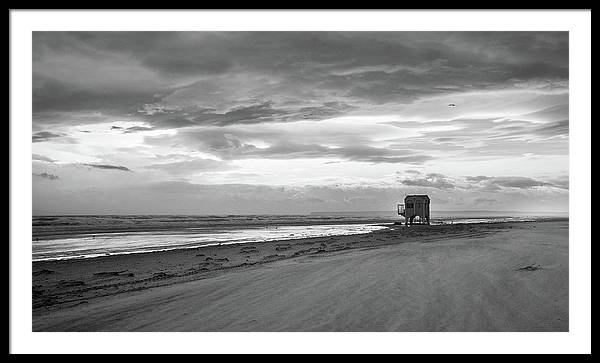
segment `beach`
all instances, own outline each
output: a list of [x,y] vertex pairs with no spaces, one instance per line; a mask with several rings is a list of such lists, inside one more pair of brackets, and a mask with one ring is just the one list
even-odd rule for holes
[[410,226],[391,225],[387,228],[363,234],[237,244],[226,244],[156,252],[115,255],[91,258],[33,262],[33,331],[568,331],[568,219],[555,219],[550,221]]

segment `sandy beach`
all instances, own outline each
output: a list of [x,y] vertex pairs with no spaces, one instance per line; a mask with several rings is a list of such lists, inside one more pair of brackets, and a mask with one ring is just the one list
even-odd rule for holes
[[538,222],[395,227],[367,234],[217,246],[159,252],[33,263],[33,331],[568,331],[568,219]]

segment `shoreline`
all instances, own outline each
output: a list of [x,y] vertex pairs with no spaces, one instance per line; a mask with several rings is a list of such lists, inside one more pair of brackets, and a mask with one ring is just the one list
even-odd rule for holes
[[[207,223],[203,221],[189,222],[175,222],[167,226],[159,226],[151,225],[134,228],[110,225],[99,228],[99,226],[82,226],[76,227],[70,226],[68,230],[60,230],[59,225],[33,223],[32,239],[50,240],[66,238],[82,237],[92,234],[103,234],[161,232],[180,232],[186,230],[220,228],[226,230],[245,228],[264,228],[286,226],[336,225],[341,224],[393,224],[399,221],[397,217],[388,217],[356,219],[344,219],[348,216],[333,216],[328,219],[321,219],[315,216],[310,216],[308,220],[297,220],[285,221],[281,220],[269,221],[260,217],[252,218],[253,222],[241,225],[228,221],[224,223]],[[463,220],[499,218],[512,218],[509,216],[480,216],[476,217],[463,217],[439,219],[433,219],[434,225],[458,223]],[[568,220],[569,216],[518,216],[513,218],[529,218],[522,221]],[[476,223],[506,223],[517,222],[521,220],[499,220],[501,221],[473,222]],[[87,217],[89,216],[38,216],[37,218],[60,218]],[[52,227],[51,231],[44,230],[44,227]],[[113,217],[110,215],[98,217]],[[313,217],[316,221],[310,221]]]
[[[298,220],[286,221],[278,220],[274,221],[270,221],[263,219],[242,225],[228,221],[224,223],[207,223],[203,221],[184,223],[180,222],[176,222],[168,226],[147,226],[134,228],[114,226],[107,226],[103,228],[93,227],[74,228],[74,230],[62,231],[57,232],[54,230],[49,232],[41,230],[39,227],[46,227],[46,225],[37,225],[38,230],[33,232],[33,238],[40,238],[47,240],[76,237],[89,234],[116,233],[170,232],[180,231],[188,229],[209,229],[213,228],[232,229],[237,229],[241,226],[249,228],[263,228],[285,226],[337,225],[338,224],[364,224],[393,223],[393,218],[366,218],[363,220],[356,219],[352,220],[342,219],[346,217],[334,217],[324,220],[317,217],[309,217],[317,219],[314,221]],[[51,225],[48,226],[56,227]]]
[[465,241],[487,238],[517,230],[530,233],[538,227],[542,229],[555,228],[559,225],[568,228],[568,219],[556,221],[456,224],[405,227],[391,224],[389,228],[364,234],[334,236],[210,246],[155,252],[105,256],[90,258],[32,262],[33,270],[33,312],[34,330],[47,330],[48,322],[54,323],[61,320],[52,316],[96,306],[115,299],[156,292],[178,286],[223,278],[248,272],[274,268],[278,264],[297,264],[306,259],[323,258],[338,258],[335,256],[359,255],[381,250],[405,247],[417,248],[422,245],[437,245],[446,241]]
[[[336,234],[321,236],[301,237],[279,238],[256,241],[241,241],[219,242],[210,242],[206,244],[189,246],[182,245],[173,247],[153,250],[140,250],[128,252],[120,252],[106,253],[94,255],[84,256],[45,258],[34,260],[31,261],[34,263],[38,262],[51,261],[80,260],[92,259],[95,258],[125,255],[129,255],[166,252],[178,250],[197,249],[209,247],[214,247],[234,245],[242,245],[256,243],[279,242],[295,241],[299,240],[319,238],[338,237],[354,235],[361,235],[368,234],[381,229],[388,228],[394,224],[389,223],[387,224],[368,224],[366,225],[377,227],[385,227],[380,229],[356,233]],[[311,227],[315,225],[309,225],[306,227]],[[362,225],[357,223],[354,225]],[[168,234],[167,230],[164,234]]]

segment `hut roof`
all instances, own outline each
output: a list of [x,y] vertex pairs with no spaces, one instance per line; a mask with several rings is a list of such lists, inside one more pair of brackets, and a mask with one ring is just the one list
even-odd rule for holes
[[420,195],[414,194],[416,195],[406,195],[405,199],[410,198],[424,198],[428,200],[430,200],[429,196],[427,195]]

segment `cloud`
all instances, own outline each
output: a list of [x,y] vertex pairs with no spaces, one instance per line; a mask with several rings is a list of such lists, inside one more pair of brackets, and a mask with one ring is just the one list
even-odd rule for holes
[[307,123],[298,132],[291,128],[217,128],[209,128],[198,130],[188,130],[172,135],[145,138],[145,142],[155,146],[176,144],[194,148],[198,151],[211,154],[223,160],[262,159],[287,160],[292,159],[325,159],[330,158],[351,161],[374,163],[394,163],[421,164],[434,159],[429,155],[410,149],[387,147],[378,147],[366,145],[370,139],[362,131],[362,127],[356,127],[346,130],[342,128],[336,133],[328,131],[326,124],[322,130]]
[[[144,116],[150,125],[181,125],[185,119],[192,124],[224,125],[326,118],[345,114],[365,105],[408,104],[422,98],[453,92],[468,92],[519,87],[530,88],[537,84],[559,84],[564,90],[568,77],[568,32],[215,32],[33,32],[34,120],[51,111],[87,110],[123,116],[134,113],[146,104],[159,104],[166,109],[178,110],[168,118]],[[185,110],[196,106],[208,110],[190,115]]]
[[[493,118],[459,118],[445,121],[435,120],[424,122],[404,121],[388,122],[384,124],[393,126],[405,132],[417,133],[416,135],[388,140],[408,148],[443,152],[449,155],[453,152],[462,157],[491,156],[502,158],[510,156],[519,156],[534,150],[537,155],[545,154],[554,155],[568,152],[568,143],[565,137],[568,136],[569,120],[543,122],[522,120],[519,114],[516,119],[499,117]],[[549,139],[554,139],[550,144]]]
[[116,130],[126,134],[127,133],[134,133],[136,132],[151,131],[155,129],[153,127],[143,126],[135,126],[127,127],[115,126],[111,126],[110,130]]
[[139,126],[131,126],[133,127],[129,127],[124,130],[123,133],[129,133],[146,131],[150,131],[155,130],[151,127]]
[[119,166],[103,164],[91,164],[85,163],[87,164],[81,164],[83,165],[94,168],[98,169],[111,170],[115,170],[126,171],[130,172],[132,171],[128,168],[123,166]]
[[[474,198],[498,200],[497,208],[526,203],[554,207],[568,202],[568,172],[569,120],[569,32],[526,32],[33,32],[33,148],[36,172],[55,172],[61,175],[61,183],[37,183],[41,189],[55,186],[57,211],[79,196],[83,206],[92,194],[105,201],[103,212],[118,208],[107,195],[121,196],[140,211],[159,210],[166,205],[191,211],[202,211],[199,201],[183,192],[172,202],[177,187],[218,206],[211,211],[232,212],[242,205],[245,211],[288,212],[290,204],[299,205],[297,212],[311,210],[311,201],[333,210],[386,208],[399,192],[425,190],[437,199],[474,208]],[[228,183],[253,184],[281,182],[283,190],[262,186],[216,187],[176,184],[184,180],[196,183]],[[136,173],[87,173],[81,162],[97,170],[132,171]],[[316,187],[335,184],[356,186],[352,190]],[[372,186],[394,185],[397,189],[367,189]],[[456,175],[486,175],[472,180]],[[41,200],[54,199],[44,189]],[[61,159],[52,165],[44,155]],[[316,185],[292,190],[285,186]],[[270,197],[262,207],[260,199]]]
[[167,163],[154,164],[144,167],[147,169],[161,170],[173,175],[180,175],[191,174],[210,171],[211,172],[229,170],[233,169],[234,167],[223,161],[208,159],[196,158],[198,159],[193,159]]
[[196,124],[203,125],[208,125],[213,124],[219,126],[224,126],[232,124],[249,124],[273,121],[277,116],[281,116],[285,114],[284,111],[273,108],[272,102],[267,101],[262,103],[245,106],[239,106],[221,114],[204,110],[191,115],[191,117],[187,119]]
[[560,120],[562,121],[557,121],[538,127],[534,132],[539,135],[555,136],[559,135],[568,136],[569,134],[569,120]]
[[39,131],[41,132],[37,132],[32,135],[32,142],[43,142],[58,138],[64,137],[65,135],[61,133],[56,133],[45,131]]
[[105,113],[124,114],[133,111],[136,105],[146,102],[151,102],[157,99],[155,95],[160,89],[129,89],[125,86],[121,87],[117,84],[104,87],[94,88],[92,83],[85,85],[79,85],[70,83],[66,80],[61,80],[51,79],[34,72],[33,102],[34,117],[43,112],[57,111],[62,112],[87,110],[88,111],[101,111]]
[[569,108],[568,103],[562,103],[537,110],[533,112],[527,113],[519,116],[519,118],[526,120],[531,120],[541,122],[556,121],[560,121],[565,120],[569,118]]
[[334,101],[310,106],[297,106],[275,107],[272,101],[264,101],[259,103],[235,106],[223,112],[217,112],[216,109],[193,106],[167,109],[158,105],[152,105],[153,109],[149,110],[147,105],[138,112],[144,116],[146,122],[158,128],[174,128],[194,126],[220,126],[255,124],[269,122],[289,122],[307,120],[317,121],[342,115],[346,112],[356,108],[348,104]]
[[569,189],[569,175],[566,175],[554,178],[550,178],[548,181],[555,187],[567,190]]
[[51,163],[56,161],[53,159],[52,158],[37,154],[32,154],[32,160],[34,160],[47,162]]
[[549,186],[555,186],[552,184],[547,182],[536,180],[531,178],[514,176],[504,177],[473,176],[475,177],[466,177],[466,181],[474,183],[479,184],[483,183],[483,188],[487,190],[492,191],[500,190],[500,187],[524,189],[528,189],[536,187]]
[[444,175],[437,173],[430,173],[422,177],[418,177],[410,178],[402,180],[402,184],[409,186],[416,186],[432,188],[441,189],[454,189],[455,185]]
[[45,172],[41,173],[38,174],[34,173],[33,174],[33,175],[39,177],[50,180],[58,180],[59,178],[60,177],[54,174],[50,174]]
[[264,158],[275,159],[318,158],[339,158],[344,160],[373,163],[397,163],[420,164],[433,158],[423,154],[418,154],[403,150],[396,150],[366,146],[356,146],[334,147],[316,144],[278,143],[274,145],[262,148],[259,148],[251,144],[247,144],[235,139],[227,139],[225,146],[213,144],[211,150],[221,157],[227,159]]
[[[391,215],[395,210],[395,204],[401,202],[402,194],[422,192],[422,187],[393,186],[381,187],[361,185],[308,185],[302,186],[246,184],[198,184],[183,180],[148,181],[147,183],[101,188],[102,183],[95,183],[92,179],[87,185],[76,184],[58,188],[58,183],[34,183],[34,213],[41,214],[55,212],[58,205],[66,213],[125,213],[160,214],[306,214],[316,211],[388,211]],[[426,193],[431,197],[435,215],[443,210],[454,210],[459,206],[465,210],[479,210],[488,204],[477,204],[472,198],[497,199],[499,203],[494,204],[494,209],[501,210],[546,211],[563,210],[568,198],[568,193],[546,188],[535,192],[519,189],[491,195],[484,192],[458,189],[446,190],[431,188]]]
[[473,200],[476,205],[485,204],[490,205],[499,203],[500,202],[496,199],[488,198],[477,198]]
[[[441,190],[448,190],[459,189],[465,191],[479,191],[496,193],[503,190],[503,188],[510,188],[527,190],[538,187],[550,187],[562,189],[568,189],[568,179],[560,178],[553,181],[544,181],[526,177],[510,176],[503,177],[479,176],[468,176],[464,178],[454,178],[438,173],[434,173],[422,174],[418,172],[413,172],[413,177],[401,179],[400,182],[407,186],[413,186],[440,189]],[[490,200],[480,200],[478,203],[491,202]],[[401,173],[396,174],[401,176]]]
[[492,178],[491,182],[494,184],[505,187],[520,188],[524,189],[529,188],[540,186],[548,186],[552,184],[540,181],[531,178],[521,177],[495,177],[497,178]]
[[410,163],[419,164],[431,159],[428,155],[415,154],[402,150],[394,150],[365,146],[330,147],[317,144],[303,144],[281,143],[265,148],[246,148],[240,147],[243,157],[264,157],[280,159],[303,158],[339,158],[347,160],[374,163]]
[[470,176],[466,177],[466,180],[470,182],[479,183],[483,181],[487,181],[491,179],[491,178],[487,176],[483,176],[479,175],[481,176]]

